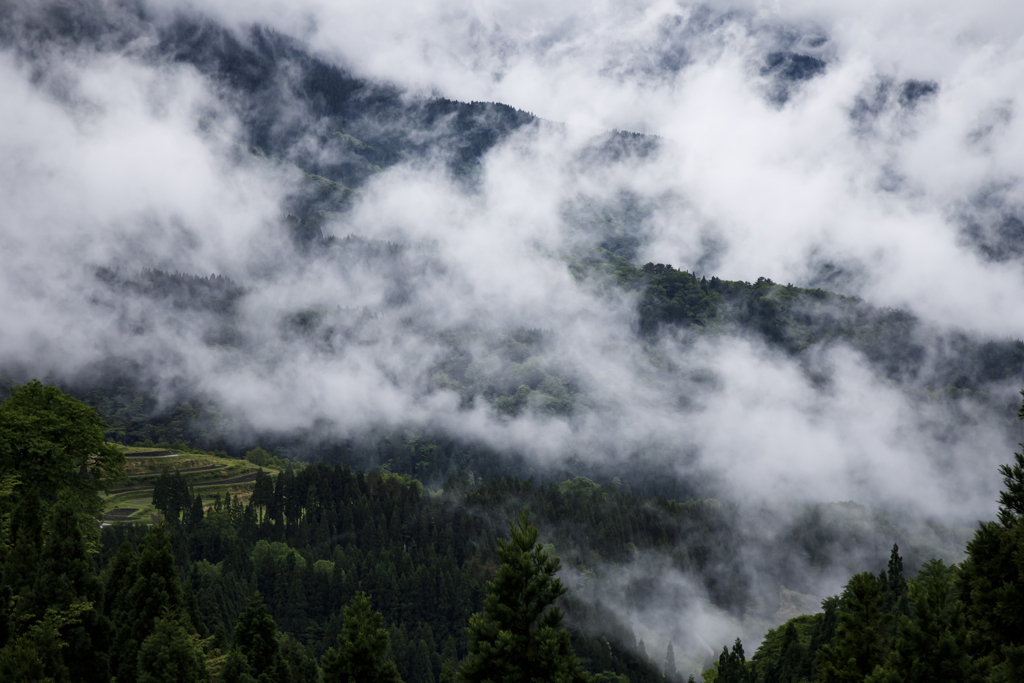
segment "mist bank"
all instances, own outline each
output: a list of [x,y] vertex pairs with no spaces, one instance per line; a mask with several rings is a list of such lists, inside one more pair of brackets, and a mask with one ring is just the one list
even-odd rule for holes
[[[285,21],[236,21],[228,3],[202,15],[151,4],[7,5],[1,71],[5,86],[2,317],[0,354],[11,382],[37,376],[63,383],[102,408],[115,438],[194,442],[239,451],[261,443],[298,458],[361,452],[361,462],[429,471],[435,486],[459,470],[452,452],[472,450],[529,468],[606,477],[641,471],[672,474],[674,494],[777,501],[855,500],[961,521],[991,512],[997,464],[1020,436],[1013,416],[1023,360],[1014,322],[1020,286],[1010,195],[977,203],[975,177],[955,192],[938,191],[906,164],[921,140],[941,134],[943,109],[965,103],[956,82],[922,73],[887,76],[850,57],[851,37],[740,10],[690,9],[674,25],[657,12],[618,45],[623,54],[652,30],[664,30],[686,59],[618,70],[615,82],[641,82],[655,102],[648,135],[596,130],[567,115],[559,124],[511,106],[445,99],[375,70]],[[717,133],[693,117],[697,103],[724,118]],[[414,459],[426,434],[447,460]],[[974,145],[948,154],[1001,156],[997,148]],[[612,93],[599,73],[592,94],[601,103]],[[880,182],[884,169],[906,181]]]

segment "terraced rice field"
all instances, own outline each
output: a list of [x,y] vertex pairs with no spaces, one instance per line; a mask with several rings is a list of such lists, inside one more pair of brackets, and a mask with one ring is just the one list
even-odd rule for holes
[[[164,473],[179,473],[195,491],[201,494],[205,502],[210,503],[217,494],[223,496],[228,493],[245,498],[250,494],[259,467],[246,461],[210,455],[169,451],[165,449],[125,448],[127,482],[119,482],[106,494],[105,523],[150,523],[157,519],[158,511],[152,506],[152,492],[157,479]],[[272,468],[262,468],[268,473],[276,476],[278,471]]]

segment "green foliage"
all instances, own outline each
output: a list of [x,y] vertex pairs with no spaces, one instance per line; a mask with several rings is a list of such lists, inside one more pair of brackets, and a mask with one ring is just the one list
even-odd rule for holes
[[889,681],[900,681],[906,683],[927,683],[933,681],[957,683],[975,680],[974,670],[967,648],[968,635],[963,603],[958,599],[956,587],[956,569],[945,566],[940,560],[933,560],[924,566],[908,587],[912,614],[900,616],[897,634],[885,663],[875,669],[872,675],[867,678],[868,683],[883,683]]
[[104,424],[94,409],[53,387],[33,381],[25,385],[12,388],[10,398],[0,404],[0,476],[5,478],[16,474],[23,488],[36,489],[43,497],[52,498],[65,489],[75,492],[84,505],[91,504],[91,511],[98,512],[99,504],[95,494],[110,481],[124,478],[124,457],[120,450],[104,442]]
[[1015,676],[1024,676],[1024,596],[1024,493],[1024,454],[1017,452],[1013,464],[1001,467],[1005,488],[1000,495],[999,521],[982,523],[967,546],[967,557],[961,565],[958,582],[971,634],[972,656],[983,659],[985,666],[991,667],[993,680],[1013,680]]
[[831,643],[823,646],[820,653],[821,661],[818,680],[824,683],[844,683],[864,680],[883,661],[887,651],[892,614],[885,610],[883,586],[878,577],[866,571],[851,578],[842,594],[835,635]]
[[137,679],[139,683],[202,683],[209,680],[204,652],[199,638],[191,627],[191,623],[184,621],[181,614],[168,613],[156,621],[152,633],[143,641],[139,650],[137,662]]
[[[390,651],[388,671],[411,683],[463,680],[588,679],[588,671],[604,680],[661,681],[646,657],[632,657],[632,633],[612,616],[567,595],[556,577],[561,561],[551,555],[557,545],[566,563],[581,570],[658,551],[680,570],[703,579],[712,598],[720,605],[744,605],[745,583],[729,575],[728,558],[739,552],[731,507],[712,501],[682,502],[638,495],[621,485],[604,486],[573,471],[558,475],[554,486],[490,475],[482,484],[453,476],[443,494],[426,495],[417,480],[385,472],[362,473],[318,463],[297,470],[287,467],[276,480],[262,473],[263,493],[246,503],[234,494],[205,510],[194,492],[166,485],[164,508],[177,507],[181,522],[154,529],[128,525],[105,528],[102,547],[93,546],[88,496],[69,480],[51,499],[20,483],[18,470],[3,476],[0,548],[0,675],[33,680],[107,680],[108,670],[122,681],[216,677],[224,681],[312,681],[317,679],[316,656],[335,646],[321,661],[336,673],[343,644],[363,643],[369,651]],[[1014,463],[1001,469],[1005,482],[999,521],[979,526],[961,569],[928,563],[914,580],[903,579],[903,559],[895,545],[882,575],[855,575],[841,596],[823,601],[823,613],[798,618],[769,633],[750,663],[737,642],[708,675],[720,680],[779,682],[822,680],[920,681],[1015,680],[1024,661],[1020,606],[1024,455]],[[495,530],[510,511],[526,505],[548,526],[551,544],[542,545],[527,516],[517,516],[509,540],[495,541]],[[390,443],[413,459],[448,457],[444,446],[403,436]],[[508,345],[508,354],[524,354],[542,335],[523,332]],[[198,634],[204,627],[219,634],[216,648],[204,653]],[[373,592],[377,613],[355,598],[362,592]],[[90,548],[95,547],[103,570],[101,591]],[[245,604],[257,588],[267,602]],[[672,678],[673,655],[666,653],[664,671]],[[563,630],[559,598],[572,631]],[[345,605],[360,612],[342,620]],[[841,533],[821,544],[841,545]]]
[[240,651],[257,683],[289,683],[290,670],[280,650],[277,627],[271,616],[267,613],[262,599],[257,593],[249,602],[245,610],[239,618],[232,640],[232,648]]
[[529,513],[524,509],[510,525],[510,540],[500,539],[498,552],[500,563],[495,578],[489,583],[483,611],[472,616],[469,628],[469,653],[459,672],[459,679],[467,682],[526,683],[536,680],[588,681],[571,646],[568,632],[562,628],[563,612],[553,604],[567,590],[555,575],[561,566],[558,558],[549,556],[538,541],[539,531],[529,523]]
[[755,683],[755,674],[753,668],[747,664],[741,641],[737,637],[731,652],[725,647],[718,660],[717,673],[715,679],[717,683]]
[[565,495],[570,496],[591,496],[600,492],[602,487],[586,477],[579,477],[562,482],[559,486],[559,491]]
[[894,544],[891,552],[887,570],[880,578],[884,580],[884,600],[886,609],[897,614],[906,614],[909,608],[907,598],[907,583],[903,575],[903,559],[900,555],[898,545]]
[[152,499],[154,507],[165,515],[166,519],[172,522],[177,522],[183,511],[189,511],[193,501],[193,493],[181,473],[176,471],[173,475],[166,471],[160,475],[154,484]]
[[278,469],[283,469],[287,463],[281,459],[272,455],[259,446],[246,452],[245,459],[261,467],[272,467]]
[[220,671],[219,679],[219,683],[257,683],[253,674],[253,670],[249,665],[248,660],[239,648],[231,648]]
[[54,610],[61,612],[76,611],[75,618],[63,624],[59,629],[59,637],[63,643],[62,660],[74,681],[101,683],[109,678],[109,650],[113,633],[109,620],[102,615],[101,604],[103,588],[87,550],[86,540],[82,532],[82,515],[66,490],[59,497],[47,521],[44,534],[44,542],[34,589],[26,598],[23,610],[38,615]]
[[179,581],[168,534],[162,526],[157,526],[146,537],[136,560],[129,549],[122,547],[122,558],[114,572],[109,573],[106,590],[115,593],[111,604],[111,616],[117,628],[111,653],[111,664],[119,682],[132,682],[136,680],[136,670],[140,647],[154,631],[158,620],[167,616],[183,620],[188,619],[183,590]]
[[320,683],[321,677],[321,672],[314,655],[300,642],[287,634],[280,637],[281,653],[287,664],[290,672],[289,683]]
[[10,641],[0,651],[0,680],[30,683],[70,683],[72,679],[61,658],[61,649],[64,644],[59,637],[59,619],[51,612],[45,619],[34,625],[24,634]]
[[[1024,613],[1021,609],[1024,583],[1024,530],[1022,496],[1024,489],[1024,455],[1016,453],[1014,463],[1000,468],[1006,486],[1000,496],[999,522],[982,523],[967,546],[967,557],[959,567],[948,567],[937,559],[925,564],[916,577],[908,582],[903,578],[903,560],[894,544],[887,569],[877,577],[868,572],[852,576],[841,596],[823,601],[824,613],[791,621],[780,631],[769,632],[754,658],[760,678],[767,683],[808,680],[812,676],[821,682],[914,683],[930,681],[1015,681],[1024,679]],[[809,619],[814,623],[809,648],[801,654],[804,644],[798,632],[799,622]]]
[[1019,524],[1024,516],[1024,451],[1014,454],[1014,460],[1012,464],[1000,466],[1000,472],[1003,476],[1005,489],[1001,491],[999,497],[1000,507],[998,513],[998,519],[1004,528],[1011,528]]
[[388,657],[390,640],[388,632],[381,628],[382,614],[372,611],[369,599],[365,593],[359,592],[344,610],[344,625],[337,639],[336,648],[328,649],[323,656],[324,683],[402,683],[396,664]]

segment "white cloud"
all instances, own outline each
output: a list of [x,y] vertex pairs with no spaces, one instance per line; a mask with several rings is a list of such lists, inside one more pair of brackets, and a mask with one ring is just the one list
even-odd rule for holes
[[[975,7],[913,3],[689,5],[674,3],[413,3],[223,2],[193,8],[238,27],[259,21],[302,40],[361,76],[386,79],[415,94],[435,91],[460,100],[499,100],[569,125],[528,126],[486,156],[475,191],[453,182],[440,162],[403,163],[375,176],[329,232],[401,241],[405,303],[391,303],[395,278],[373,266],[296,258],[279,221],[283,199],[299,180],[296,170],[239,152],[240,128],[216,86],[190,67],[167,65],[138,51],[52,50],[40,77],[8,50],[0,55],[0,249],[1,351],[5,359],[71,370],[115,350],[159,361],[158,375],[184,374],[243,423],[289,431],[323,421],[342,428],[423,421],[550,460],[576,454],[607,461],[649,449],[689,472],[695,465],[744,495],[884,501],[933,513],[980,514],[992,508],[996,461],[1008,457],[1006,432],[998,417],[979,415],[959,441],[940,439],[941,409],[879,379],[847,350],[820,351],[833,377],[827,390],[811,381],[804,368],[751,342],[716,338],[664,342],[658,352],[681,369],[665,373],[633,334],[635,303],[627,294],[605,299],[573,280],[562,258],[583,235],[564,218],[567,205],[612,200],[625,190],[649,207],[639,257],[735,279],[807,283],[824,260],[859,267],[858,292],[875,304],[908,307],[927,321],[996,337],[1020,337],[1024,291],[1020,261],[988,262],[963,241],[958,212],[985,188],[998,187],[1010,206],[1020,197],[1022,127],[1017,116],[1024,62],[1014,29],[1023,19],[990,3]],[[547,358],[572,370],[596,406],[573,423],[534,417],[497,422],[480,400],[473,411],[460,410],[454,393],[427,391],[431,369],[443,350],[437,331],[466,325],[490,332],[520,325],[553,331]],[[204,343],[202,314],[151,310],[144,300],[96,307],[92,269],[101,265],[229,274],[250,287],[238,320],[252,356]],[[379,315],[363,332],[367,341],[329,350],[285,333],[282,320],[300,308],[373,308]],[[662,135],[664,149],[649,158],[599,166],[581,160],[594,135],[615,127]],[[761,72],[768,52],[793,47],[828,61],[823,75],[794,85],[784,106],[771,100],[772,76]],[[898,105],[899,89],[905,78],[935,80],[939,91],[912,108]],[[886,82],[890,93],[867,123],[850,118],[857,98],[872,98]],[[125,336],[120,323],[144,317],[152,327],[141,337]],[[691,369],[717,377],[711,386],[689,383]],[[700,411],[680,410],[678,398],[695,395]],[[284,101],[283,110],[300,122],[307,112]],[[152,3],[168,16],[181,6]],[[901,482],[925,471],[914,488]],[[720,247],[709,262],[708,242]]]

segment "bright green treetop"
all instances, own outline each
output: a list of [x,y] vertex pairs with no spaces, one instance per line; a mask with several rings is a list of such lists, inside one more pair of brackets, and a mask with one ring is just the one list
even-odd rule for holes
[[13,388],[10,397],[0,405],[0,480],[12,474],[17,475],[23,487],[36,487],[45,498],[53,498],[58,491],[68,487],[80,493],[97,491],[105,480],[123,478],[125,458],[120,450],[104,442],[104,423],[93,408],[63,393],[57,388],[33,381],[25,385]]
[[138,653],[138,683],[204,683],[209,680],[205,657],[200,640],[182,613],[169,613],[156,621],[152,634],[143,641]]
[[473,615],[469,628],[469,653],[459,672],[460,680],[467,682],[515,683],[589,681],[589,676],[583,671],[571,646],[568,633],[562,626],[563,612],[552,604],[567,590],[555,575],[560,568],[559,558],[549,556],[538,541],[539,531],[529,523],[529,514],[524,509],[510,525],[510,540],[500,539],[498,552],[501,563],[493,581],[489,582],[483,611]]

